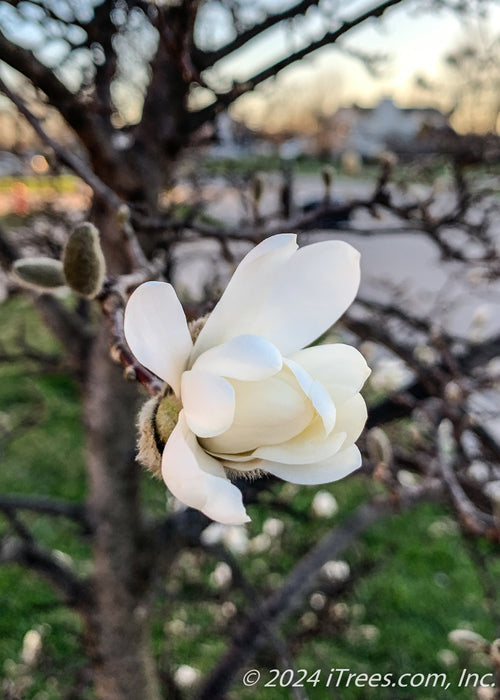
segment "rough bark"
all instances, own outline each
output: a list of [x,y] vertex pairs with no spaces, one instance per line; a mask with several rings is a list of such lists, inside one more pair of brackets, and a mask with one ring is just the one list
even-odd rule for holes
[[94,604],[87,618],[88,636],[97,695],[102,700],[159,700],[161,696],[153,658],[150,650],[149,599],[150,568],[148,564],[139,507],[139,478],[138,467],[134,460],[134,411],[136,407],[136,387],[124,381],[120,369],[111,363],[108,353],[106,331],[102,324],[91,351],[88,379],[84,399],[84,415],[87,437],[87,456],[89,479],[88,507],[93,531],[94,568],[93,583]]

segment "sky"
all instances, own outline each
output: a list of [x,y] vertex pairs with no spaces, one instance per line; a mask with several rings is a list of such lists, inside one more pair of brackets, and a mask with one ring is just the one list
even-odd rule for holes
[[[240,100],[234,111],[236,117],[244,117],[256,127],[268,114],[265,106],[270,100],[279,103],[281,93],[291,95],[291,101],[283,100],[283,109],[293,109],[301,98],[310,100],[314,91],[321,93],[321,108],[327,112],[334,111],[339,105],[356,103],[362,106],[372,106],[381,98],[390,95],[399,106],[418,106],[425,103],[445,109],[450,107],[442,93],[431,98],[416,87],[413,79],[418,72],[435,81],[443,80],[443,56],[467,38],[476,34],[478,27],[477,19],[470,18],[467,25],[456,13],[446,10],[415,10],[416,6],[424,3],[414,2],[390,9],[380,20],[372,20],[348,33],[342,40],[342,46],[369,52],[379,52],[387,55],[389,59],[380,78],[371,77],[359,60],[346,55],[335,46],[323,48],[281,73],[278,82],[263,89],[268,96],[264,101],[259,94]],[[228,88],[232,79],[244,79],[257,69],[266,65],[273,57],[277,58],[289,51],[300,47],[300,40],[287,26],[277,31],[270,31],[260,41],[255,41],[231,60],[220,66],[217,78]],[[481,24],[481,31],[491,36],[500,33],[500,6],[490,9],[488,21]],[[309,36],[320,36],[322,31],[314,16],[309,16],[307,30]],[[372,5],[366,0],[353,3],[359,7]]]

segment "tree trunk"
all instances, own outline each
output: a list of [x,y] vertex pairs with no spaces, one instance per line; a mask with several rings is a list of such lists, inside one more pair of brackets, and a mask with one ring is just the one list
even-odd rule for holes
[[89,479],[88,506],[94,530],[93,540],[94,560],[93,590],[94,604],[86,620],[97,694],[100,700],[160,700],[160,691],[154,662],[150,649],[149,604],[151,569],[147,560],[147,548],[144,543],[139,504],[139,470],[134,458],[136,387],[125,381],[119,367],[111,363],[108,350],[106,329],[103,321],[91,350],[88,375],[84,395],[84,417],[87,434],[87,456]]

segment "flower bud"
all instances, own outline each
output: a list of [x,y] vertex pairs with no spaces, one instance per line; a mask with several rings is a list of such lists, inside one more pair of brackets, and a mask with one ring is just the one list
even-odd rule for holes
[[500,520],[500,481],[496,480],[488,483],[483,489],[486,496],[490,499],[492,506],[493,514],[498,523]]
[[13,264],[12,271],[18,279],[29,286],[37,288],[42,291],[58,288],[66,284],[63,272],[63,264],[58,260],[46,257],[29,258],[19,259]]
[[129,207],[125,204],[121,204],[116,213],[118,224],[123,227],[125,224],[129,223],[131,214]]
[[450,642],[467,651],[481,651],[489,645],[486,640],[480,635],[470,630],[464,629],[456,629],[449,633],[448,638]]
[[329,192],[333,181],[334,171],[332,167],[328,165],[324,165],[321,170],[321,177],[326,190]]
[[62,261],[66,283],[78,294],[92,299],[101,291],[105,273],[105,262],[99,239],[99,232],[92,224],[85,222],[76,228],[70,236],[63,253]]
[[446,400],[452,403],[458,404],[463,401],[464,397],[462,388],[457,382],[452,380],[445,385],[444,393]]
[[189,322],[188,326],[192,341],[194,344],[197,339],[207,320],[208,320],[209,314],[205,314],[205,315]]
[[252,196],[255,203],[258,204],[262,197],[264,189],[264,179],[262,173],[256,173],[253,178],[252,183]]
[[489,653],[491,661],[496,668],[500,669],[500,639],[496,639],[491,644]]
[[453,432],[453,425],[449,419],[443,419],[438,427],[438,438],[441,451],[446,455],[450,456],[454,454],[455,450],[455,442]]
[[381,165],[385,167],[389,167],[391,168],[395,166],[398,162],[398,158],[396,154],[390,151],[383,151],[378,154],[378,160]]
[[341,163],[343,171],[347,174],[352,176],[359,175],[362,169],[362,164],[360,155],[355,151],[347,151],[342,154],[341,159]]
[[174,394],[162,394],[148,400],[143,406],[138,417],[139,436],[138,441],[138,460],[141,465],[161,478],[161,456],[164,445],[170,436],[177,422],[181,406]]
[[42,652],[42,636],[39,631],[35,629],[31,629],[24,635],[21,654],[21,659],[24,664],[29,667],[35,667],[39,660]]
[[392,463],[393,453],[391,443],[386,433],[380,427],[375,427],[368,432],[366,438],[367,449],[371,460],[375,466],[381,463],[383,463],[389,467]]

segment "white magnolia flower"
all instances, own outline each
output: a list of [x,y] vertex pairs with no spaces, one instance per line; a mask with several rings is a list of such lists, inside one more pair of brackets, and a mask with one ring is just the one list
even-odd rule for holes
[[246,255],[237,268],[224,293],[193,344],[184,313],[171,284],[150,281],[135,289],[125,311],[125,334],[130,347],[139,361],[171,386],[180,407],[177,423],[166,443],[162,458],[162,476],[169,489],[182,503],[198,509],[216,521],[234,525],[248,521],[239,489],[229,481],[226,471],[248,473],[261,470],[298,484],[321,484],[339,479],[361,466],[360,452],[354,444],[366,422],[366,407],[359,391],[370,372],[362,355],[353,346],[335,344],[306,348],[337,320],[354,299],[359,285],[359,253],[344,241],[321,242],[298,249],[294,234],[281,234],[266,239]]

